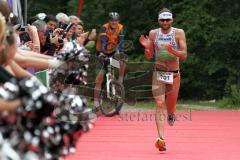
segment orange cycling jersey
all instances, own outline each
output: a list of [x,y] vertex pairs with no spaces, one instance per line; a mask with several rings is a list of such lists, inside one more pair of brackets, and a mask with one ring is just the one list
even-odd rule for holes
[[111,45],[107,45],[106,48],[107,51],[111,51],[113,48],[117,46],[119,39],[119,35],[123,28],[123,25],[119,24],[117,26],[116,31],[113,31],[113,28],[112,30],[109,23],[107,23],[103,25],[103,28],[107,29],[106,30],[106,31],[99,34],[96,47],[97,51],[101,52],[102,50],[102,48],[101,35],[106,35],[107,39],[106,43],[112,42],[111,43]]

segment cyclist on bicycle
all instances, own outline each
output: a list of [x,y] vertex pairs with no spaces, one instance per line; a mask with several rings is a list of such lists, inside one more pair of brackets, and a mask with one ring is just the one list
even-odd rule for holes
[[[103,56],[104,57],[109,57],[113,56],[117,48],[122,53],[120,45],[121,43],[124,39],[124,29],[123,25],[119,23],[120,15],[116,12],[110,12],[108,18],[109,22],[103,25],[101,31],[98,38],[96,48],[98,52],[98,60],[96,68],[97,68],[97,74],[95,82],[94,97],[94,109],[99,110],[100,103],[99,102],[100,93],[103,80],[106,73],[106,69]],[[120,70],[119,73],[119,82],[122,83],[123,81],[124,72],[125,68],[125,64],[121,64]]]

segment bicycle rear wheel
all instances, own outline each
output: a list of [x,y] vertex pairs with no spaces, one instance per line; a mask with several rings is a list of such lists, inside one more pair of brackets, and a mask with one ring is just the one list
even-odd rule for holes
[[108,117],[115,116],[113,115],[119,114],[119,112],[121,109],[124,103],[125,95],[125,91],[123,85],[117,81],[114,80],[110,82],[109,87],[110,87],[109,96],[108,95],[106,89],[106,87],[103,88],[100,95],[100,109],[103,114],[104,115]]

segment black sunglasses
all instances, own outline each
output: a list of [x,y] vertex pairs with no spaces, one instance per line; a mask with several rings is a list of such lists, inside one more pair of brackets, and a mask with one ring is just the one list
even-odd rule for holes
[[160,22],[164,22],[164,21],[168,22],[172,19],[160,19]]

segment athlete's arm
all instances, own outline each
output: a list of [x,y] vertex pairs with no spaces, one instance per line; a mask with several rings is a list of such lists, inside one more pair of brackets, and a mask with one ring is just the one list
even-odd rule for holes
[[187,46],[186,42],[185,33],[182,29],[178,29],[176,33],[176,39],[178,43],[179,47],[179,50],[177,50],[173,49],[172,45],[170,44],[166,45],[166,49],[169,50],[167,51],[173,54],[183,60],[185,60],[187,57]]
[[107,37],[106,33],[107,31],[106,27],[103,26],[102,28],[102,32],[100,33],[101,47],[101,51],[104,52],[105,52],[106,49]]
[[118,48],[121,53],[122,49],[121,46],[120,46],[124,39],[124,35],[125,37],[124,33],[124,29],[123,27],[119,34],[118,44]]
[[145,56],[147,60],[149,60],[153,58],[154,52],[154,40],[155,34],[156,34],[154,30],[151,30],[149,33],[148,41],[147,44],[148,42],[148,47],[145,47]]
[[149,36],[144,37],[143,35],[141,36],[139,40],[141,44],[145,47],[145,56],[147,60],[149,60],[153,58],[154,50],[154,39],[156,34],[154,30],[152,30],[149,32]]
[[149,34],[150,43],[149,44],[149,50],[152,55],[154,54],[154,42],[156,34],[156,30],[151,30]]

